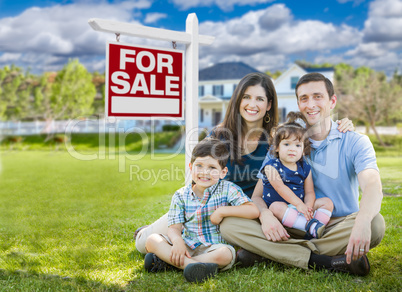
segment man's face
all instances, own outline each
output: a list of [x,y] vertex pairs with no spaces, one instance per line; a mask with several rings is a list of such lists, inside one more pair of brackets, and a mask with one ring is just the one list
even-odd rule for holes
[[336,96],[329,97],[324,81],[315,81],[306,83],[299,86],[297,90],[298,96],[298,104],[300,112],[303,114],[307,121],[310,126],[314,125],[330,117],[330,111],[335,107],[336,103]]

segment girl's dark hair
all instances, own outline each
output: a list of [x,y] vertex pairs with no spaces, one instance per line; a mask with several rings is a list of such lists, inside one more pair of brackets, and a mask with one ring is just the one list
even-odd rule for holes
[[304,123],[306,122],[304,116],[299,112],[289,112],[287,116],[287,122],[278,126],[278,127],[272,129],[271,133],[270,142],[269,144],[271,145],[270,152],[271,156],[279,159],[277,150],[281,141],[290,137],[290,136],[294,136],[300,141],[304,143],[304,149],[303,154],[306,156],[310,155],[311,149],[311,143],[308,137],[307,133],[307,129],[296,121],[302,119]]
[[191,162],[192,164],[198,157],[205,157],[209,156],[217,160],[222,169],[226,166],[228,159],[229,153],[225,143],[215,138],[206,138],[199,142],[194,148],[192,153]]
[[248,87],[257,85],[261,85],[264,89],[268,100],[271,104],[271,108],[268,112],[271,120],[267,123],[264,118],[263,125],[267,137],[272,128],[278,124],[278,105],[277,96],[274,85],[271,79],[267,74],[257,72],[248,74],[244,77],[241,80],[235,89],[229,103],[223,122],[214,129],[212,135],[220,139],[226,140],[229,145],[231,161],[241,162],[242,142],[247,133],[246,132],[245,122],[240,114],[240,104],[243,98],[244,94]]

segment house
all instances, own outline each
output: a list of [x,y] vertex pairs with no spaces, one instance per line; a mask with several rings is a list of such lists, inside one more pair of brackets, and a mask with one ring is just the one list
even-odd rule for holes
[[303,68],[296,64],[294,64],[279,76],[274,82],[277,93],[280,122],[283,122],[290,111],[298,111],[298,108],[296,100],[295,89],[297,83],[300,77],[308,73],[317,72],[322,74],[327,77],[333,83],[334,73],[334,67],[322,68]]

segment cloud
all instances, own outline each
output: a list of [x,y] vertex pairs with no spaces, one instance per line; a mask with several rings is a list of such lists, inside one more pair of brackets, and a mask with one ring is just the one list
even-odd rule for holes
[[[213,57],[208,57],[209,61],[214,61],[227,60],[231,58],[236,59],[246,59],[252,61],[251,66],[260,66],[265,63],[269,70],[284,69],[276,67],[280,64],[284,64],[286,58],[293,56],[294,59],[301,59],[307,54],[311,53],[318,54],[329,53],[334,50],[340,48],[348,48],[352,46],[358,45],[362,38],[362,34],[357,29],[350,26],[344,25],[337,26],[331,23],[327,23],[312,20],[302,21],[295,20],[289,9],[284,4],[276,4],[262,10],[252,11],[245,14],[241,17],[232,19],[225,22],[205,22],[200,24],[200,33],[208,35],[212,35],[216,37],[214,43],[210,46],[202,49],[202,57],[213,55]],[[270,22],[268,18],[276,16],[275,21]],[[275,59],[282,60],[279,63],[274,61]],[[246,32],[245,28],[253,28]]]
[[362,3],[366,1],[364,0],[337,0],[339,3],[344,4],[348,2],[354,2],[354,6],[357,6]]
[[150,23],[154,23],[161,19],[166,18],[167,18],[167,14],[163,13],[148,13],[145,18],[144,23],[148,24]]
[[282,4],[278,4],[280,5],[274,5],[271,9],[267,9],[261,16],[259,20],[259,23],[262,28],[266,30],[271,30],[279,28],[282,24],[287,23],[291,21],[293,17],[290,10],[284,5]]
[[214,5],[218,6],[221,10],[226,11],[231,11],[235,5],[240,6],[252,5],[270,3],[270,2],[274,2],[276,0],[172,0],[172,2],[182,10],[186,10],[193,7],[209,7],[213,5]]
[[[151,0],[137,0],[135,1],[124,1],[111,4],[105,1],[98,2],[90,1],[81,1],[73,4],[63,5],[56,5],[43,8],[33,7],[26,10],[18,16],[0,19],[0,51],[5,53],[16,54],[20,53],[26,55],[29,51],[29,59],[37,58],[38,64],[41,59],[43,54],[57,58],[64,57],[65,62],[72,57],[83,57],[89,55],[98,55],[104,53],[106,40],[113,40],[114,37],[109,34],[95,31],[88,25],[89,18],[102,18],[140,24],[132,19],[133,13],[140,13],[141,9],[149,8],[152,4]],[[37,69],[41,71],[40,64]]]
[[369,16],[365,23],[363,33],[364,31],[364,42],[379,42],[402,41],[402,0],[378,0],[370,3]]

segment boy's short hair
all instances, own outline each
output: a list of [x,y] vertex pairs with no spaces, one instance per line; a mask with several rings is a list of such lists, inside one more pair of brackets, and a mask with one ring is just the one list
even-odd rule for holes
[[196,158],[209,156],[217,160],[220,166],[223,168],[226,166],[229,156],[229,152],[225,143],[218,139],[214,138],[206,138],[197,144],[193,150],[191,160],[192,164]]
[[309,73],[302,76],[298,81],[295,88],[295,92],[297,99],[298,97],[297,90],[300,85],[305,84],[311,82],[316,82],[323,81],[325,85],[330,99],[335,93],[333,85],[331,81],[322,74],[317,72],[313,72],[315,73]]

